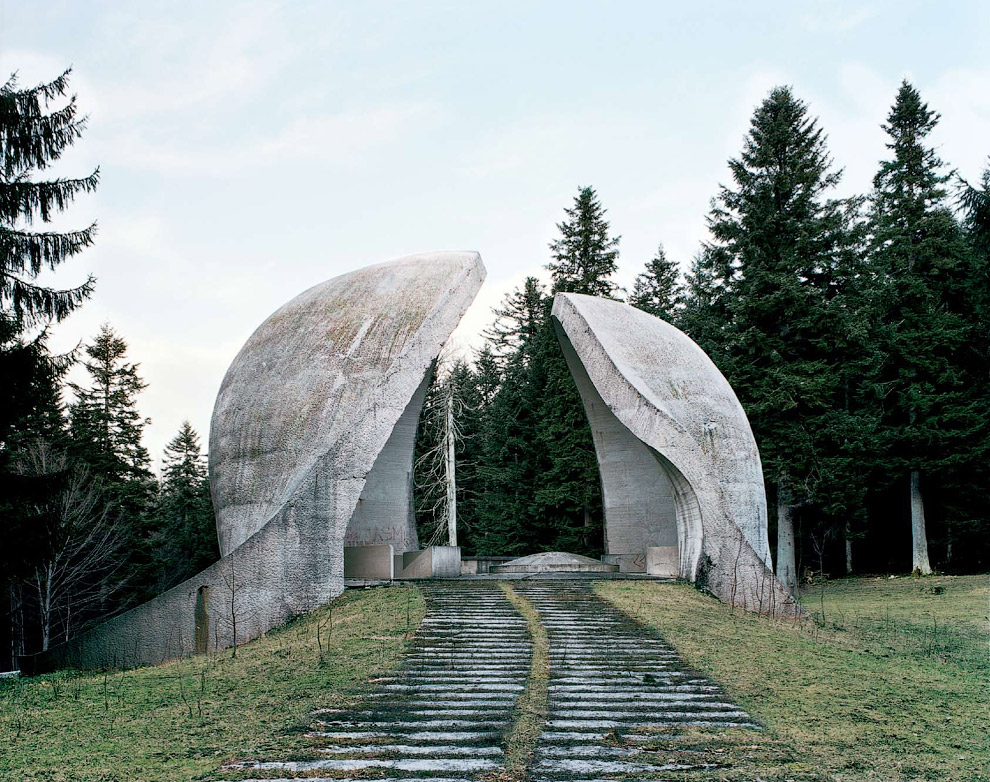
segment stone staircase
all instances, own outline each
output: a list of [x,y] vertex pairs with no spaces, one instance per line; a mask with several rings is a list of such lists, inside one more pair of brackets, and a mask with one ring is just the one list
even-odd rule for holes
[[[451,581],[426,584],[427,614],[400,669],[369,693],[358,710],[320,709],[312,733],[315,759],[253,762],[226,767],[240,779],[390,780],[444,782],[498,779],[504,759],[504,735],[511,728],[515,703],[525,687],[531,664],[532,646],[525,621],[494,581]],[[587,579],[530,579],[513,582],[513,589],[535,605],[548,635],[550,666],[547,722],[536,747],[529,778],[535,782],[597,782],[608,779],[638,780],[707,779],[718,763],[685,734],[699,729],[760,728],[745,712],[727,700],[716,684],[687,669],[669,645],[595,595]]]
[[316,728],[310,735],[321,758],[301,761],[256,762],[227,767],[227,771],[262,772],[248,779],[334,779],[428,780],[435,782],[470,780],[501,767],[503,734],[511,725],[515,701],[524,690],[531,663],[532,648],[525,621],[494,582],[447,582],[424,585],[428,610],[401,668],[367,696],[363,708],[346,712],[329,707],[318,711]]
[[687,669],[670,646],[595,595],[588,582],[534,580],[514,583],[514,589],[535,604],[548,635],[551,672],[548,688],[548,720],[536,750],[530,778],[536,782],[575,780],[588,782],[606,777],[641,780],[668,779],[671,772],[711,771],[708,753],[699,751],[694,743],[684,741],[684,728],[759,728],[745,712],[727,700],[716,684]]

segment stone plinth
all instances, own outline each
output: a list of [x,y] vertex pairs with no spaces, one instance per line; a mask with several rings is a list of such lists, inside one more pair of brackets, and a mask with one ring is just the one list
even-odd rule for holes
[[503,564],[491,567],[489,572],[502,574],[523,573],[577,572],[616,572],[620,569],[617,565],[605,563],[585,556],[561,552],[545,552],[519,558]]

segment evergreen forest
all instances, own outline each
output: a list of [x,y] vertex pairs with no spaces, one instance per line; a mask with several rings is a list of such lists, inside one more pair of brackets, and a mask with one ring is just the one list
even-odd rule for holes
[[[448,438],[455,444],[457,537],[465,555],[511,556],[558,549],[597,557],[603,550],[603,503],[591,433],[549,313],[554,293],[573,292],[620,299],[675,324],[699,344],[731,382],[749,417],[762,455],[778,573],[788,582],[856,573],[986,571],[990,554],[990,160],[979,181],[967,182],[939,157],[930,136],[940,116],[906,80],[892,99],[871,191],[855,197],[837,196],[842,170],[829,154],[827,132],[791,87],[777,87],[755,109],[739,155],[730,160],[726,184],[713,183],[708,237],[692,259],[667,257],[659,235],[652,259],[621,259],[642,269],[629,291],[617,286],[621,244],[598,192],[583,186],[563,208],[555,240],[542,252],[545,278],[529,277],[497,307],[475,355],[443,359],[427,397],[416,446],[415,499],[421,543],[446,543],[449,508],[442,464]],[[101,618],[127,609],[191,576],[218,557],[205,457],[198,433],[186,422],[167,446],[157,477],[141,436],[150,422],[138,412],[145,381],[124,337],[107,323],[95,335],[79,335],[80,348],[60,356],[49,349],[49,331],[92,296],[95,279],[67,289],[41,282],[96,242],[96,225],[56,231],[51,223],[100,183],[99,169],[71,178],[46,176],[47,169],[84,134],[86,121],[70,91],[68,70],[52,82],[25,88],[12,76],[0,89],[0,519],[0,666],[73,636]],[[82,367],[85,382],[68,383],[71,367]]]

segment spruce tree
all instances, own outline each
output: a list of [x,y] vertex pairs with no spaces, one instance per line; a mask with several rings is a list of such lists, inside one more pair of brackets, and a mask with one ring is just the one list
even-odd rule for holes
[[722,187],[708,222],[716,243],[707,259],[710,269],[698,267],[693,285],[710,288],[701,295],[720,294],[715,286],[719,271],[726,276],[724,298],[727,321],[723,331],[724,349],[716,354],[747,411],[759,445],[765,472],[777,495],[778,539],[778,573],[792,591],[797,587],[793,520],[796,507],[815,502],[821,484],[835,483],[836,475],[829,475],[821,454],[844,446],[843,426],[832,420],[832,411],[843,395],[849,364],[847,311],[849,302],[843,298],[844,286],[855,276],[858,259],[852,222],[856,206],[827,196],[839,181],[840,173],[832,170],[824,133],[789,87],[776,87],[755,111],[740,157],[729,161],[733,185]]
[[[547,537],[540,542],[544,549],[568,550],[592,555],[601,553],[603,516],[600,479],[591,431],[579,393],[565,361],[549,312],[552,301],[548,300],[531,372],[531,380],[537,404],[535,438],[545,463],[534,493],[537,516],[545,527]],[[593,188],[580,188],[571,208],[565,208],[566,219],[557,225],[560,236],[550,244],[552,259],[548,265],[553,281],[553,294],[568,292],[614,298],[619,289],[612,279],[617,267],[619,236],[613,236],[603,208]]]
[[68,93],[69,70],[53,81],[26,89],[19,89],[15,74],[0,89],[0,256],[0,307],[5,317],[26,328],[52,320],[62,320],[91,294],[94,281],[91,277],[75,288],[57,289],[37,283],[37,278],[46,269],[52,270],[93,243],[95,224],[80,230],[64,232],[30,230],[35,222],[49,224],[79,193],[92,192],[98,184],[99,169],[82,178],[33,180],[34,173],[51,165],[82,135],[86,118],[79,117],[75,96],[71,96],[63,107],[50,110],[50,106]]
[[132,593],[135,599],[153,594],[156,580],[151,555],[151,512],[156,486],[150,467],[150,457],[142,443],[143,429],[151,421],[142,417],[137,408],[137,396],[147,386],[138,374],[138,365],[127,362],[127,344],[105,323],[91,345],[86,345],[84,367],[91,378],[88,386],[69,384],[77,397],[69,409],[71,448],[75,457],[86,465],[93,477],[101,482],[109,513],[118,519],[118,526],[126,537],[128,562],[122,571],[135,587]]
[[668,259],[662,245],[660,245],[654,258],[647,263],[645,270],[635,278],[633,290],[629,297],[630,304],[644,311],[670,322],[674,321],[682,305],[683,287],[680,281],[680,272],[676,263]]
[[551,271],[554,293],[573,292],[613,298],[618,286],[610,279],[617,269],[618,248],[620,237],[611,237],[609,225],[605,218],[606,210],[601,206],[594,188],[582,187],[570,208],[565,208],[567,219],[556,225],[561,236],[550,244],[552,260],[547,267]]
[[536,278],[528,278],[522,288],[510,293],[496,311],[497,323],[488,333],[489,341],[479,356],[479,400],[482,405],[478,422],[477,479],[481,489],[477,498],[477,515],[472,540],[475,551],[481,556],[522,555],[544,548],[545,525],[539,516],[534,496],[546,465],[542,450],[535,445],[540,394],[543,388],[541,363],[538,357],[539,343],[544,334],[549,300]]
[[[73,356],[52,357],[46,347],[46,323],[61,320],[90,296],[94,282],[92,276],[78,286],[61,289],[38,283],[42,272],[54,270],[93,242],[95,225],[76,231],[53,231],[50,224],[80,193],[93,191],[98,183],[98,170],[83,178],[38,179],[36,174],[50,166],[80,137],[85,125],[73,96],[58,108],[69,88],[68,70],[53,81],[23,90],[13,74],[0,88],[0,378],[0,482],[5,483],[0,502],[0,537],[6,542],[0,554],[0,646],[5,657],[12,648],[23,650],[23,625],[14,633],[8,611],[15,598],[17,574],[32,567],[44,551],[28,542],[41,527],[32,523],[33,491],[12,474],[14,461],[27,445],[39,437],[50,443],[61,428],[61,405],[58,388]],[[42,223],[42,231],[32,227]]]
[[179,431],[164,449],[162,477],[160,489],[154,512],[154,529],[152,534],[155,562],[158,578],[157,591],[163,591],[191,576],[219,558],[217,535],[211,500],[207,470],[198,435],[188,421],[184,421]]
[[946,205],[948,174],[927,139],[940,118],[923,101],[918,91],[906,81],[902,82],[884,127],[892,157],[882,162],[875,177],[870,213],[870,264],[875,286],[871,311],[882,358],[871,378],[883,419],[884,455],[891,476],[900,476],[910,503],[913,569],[923,575],[931,572],[926,521],[926,506],[922,492],[927,481],[960,457],[967,458],[965,441],[979,425],[979,416],[967,398],[966,373],[961,371],[956,357],[967,341],[969,326],[964,309],[968,249],[963,233]]

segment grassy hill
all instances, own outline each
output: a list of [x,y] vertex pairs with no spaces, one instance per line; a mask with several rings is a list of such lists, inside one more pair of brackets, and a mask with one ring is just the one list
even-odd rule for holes
[[[695,668],[719,681],[730,695],[768,728],[755,739],[750,732],[718,739],[698,735],[697,743],[729,762],[719,779],[881,781],[934,780],[966,782],[990,778],[990,744],[987,727],[990,716],[990,583],[986,576],[913,579],[847,579],[807,589],[802,596],[812,618],[799,624],[769,620],[733,610],[687,586],[624,581],[598,582],[596,591],[664,635]],[[168,782],[211,777],[225,761],[292,755],[308,747],[304,734],[315,708],[355,704],[373,680],[394,666],[424,613],[423,595],[414,587],[395,587],[348,593],[333,604],[241,648],[127,672],[91,673],[65,672],[24,680],[0,680],[0,780],[32,782]],[[514,732],[531,743],[540,729]]]
[[806,588],[801,598],[812,617],[801,624],[773,621],[733,610],[687,586],[615,581],[596,584],[598,592],[665,636],[694,667],[722,683],[730,695],[768,728],[770,735],[788,744],[789,770],[795,778],[807,778],[805,772],[820,772],[825,779],[856,781],[933,780],[968,782],[990,778],[990,580],[986,575],[965,577],[846,579]]
[[0,679],[0,780],[15,782],[168,782],[201,778],[232,759],[285,753],[304,743],[302,734],[311,721],[312,709],[354,702],[370,680],[394,667],[402,652],[407,638],[418,626],[425,610],[422,595],[415,587],[396,587],[347,593],[328,607],[317,611],[236,650],[230,650],[125,672],[85,673],[66,671],[25,680]]

